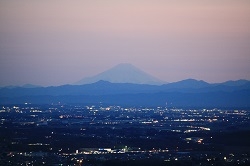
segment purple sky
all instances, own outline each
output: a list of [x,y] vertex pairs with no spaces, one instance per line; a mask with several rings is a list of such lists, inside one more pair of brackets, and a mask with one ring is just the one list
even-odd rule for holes
[[222,82],[227,80],[250,79],[250,0],[192,0],[188,1],[180,0],[79,0],[72,1],[50,0],[35,1],[31,0],[0,0],[0,86],[12,85],[35,84],[46,86],[73,83],[85,77],[92,76],[121,63],[130,63],[150,74],[168,82],[172,82],[189,78],[201,79],[208,82]]

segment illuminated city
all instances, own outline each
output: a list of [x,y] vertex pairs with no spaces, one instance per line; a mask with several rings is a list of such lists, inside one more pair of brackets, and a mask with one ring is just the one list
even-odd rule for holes
[[236,110],[210,109],[186,109],[162,107],[137,107],[105,106],[100,103],[99,105],[64,105],[60,103],[48,105],[33,105],[29,103],[19,105],[9,105],[1,106],[0,115],[1,151],[2,154],[1,165],[89,165],[93,164],[106,165],[115,165],[120,163],[141,162],[140,164],[153,162],[161,164],[171,165],[181,164],[185,163],[191,165],[210,165],[214,164],[225,165],[246,165],[250,163],[249,144],[249,136],[248,130],[250,126],[249,111],[240,109]]

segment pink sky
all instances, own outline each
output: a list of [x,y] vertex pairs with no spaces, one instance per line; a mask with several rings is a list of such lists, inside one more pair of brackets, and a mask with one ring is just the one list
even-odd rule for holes
[[130,63],[155,76],[165,81],[171,82],[189,78],[201,79],[210,82],[222,82],[227,80],[250,79],[250,1],[246,0],[192,0],[188,1],[180,0],[130,0],[126,1],[118,0],[83,0],[73,1],[45,0],[41,1],[25,0],[21,1],[17,0],[6,1],[0,0],[0,73],[1,79],[0,86],[11,85],[20,85],[28,83],[47,86],[52,85],[61,85],[75,82],[85,77],[94,75],[123,62]]

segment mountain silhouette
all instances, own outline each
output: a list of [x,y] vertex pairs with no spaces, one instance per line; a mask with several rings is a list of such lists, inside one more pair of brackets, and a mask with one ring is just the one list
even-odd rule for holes
[[85,78],[75,83],[76,85],[80,85],[93,83],[97,82],[101,80],[106,81],[113,83],[127,83],[140,84],[157,85],[161,85],[167,82],[165,82],[152,76],[141,70],[131,64],[125,63],[121,63],[108,70],[105,71],[92,77]]
[[241,86],[246,84],[250,82],[248,80],[240,79],[242,80],[231,81],[233,80],[227,81],[222,83],[223,85],[232,86]]
[[184,80],[176,82],[170,83],[166,85],[163,85],[169,89],[185,89],[189,88],[194,89],[206,88],[212,86],[212,85],[202,80],[189,79],[185,79],[187,80]]
[[93,104],[101,103],[109,105],[145,106],[165,106],[166,102],[170,104],[171,107],[205,107],[214,108],[218,107],[229,108],[250,108],[250,81],[243,81],[241,80],[225,82],[227,83],[210,84],[201,80],[188,79],[177,82],[160,85],[134,84],[130,83],[111,83],[107,81],[99,81],[91,84],[79,85],[68,85],[45,87],[27,88],[23,87],[9,88],[8,87],[0,89],[0,104],[18,104],[27,103],[40,104],[59,103],[57,102],[72,104],[70,103]]

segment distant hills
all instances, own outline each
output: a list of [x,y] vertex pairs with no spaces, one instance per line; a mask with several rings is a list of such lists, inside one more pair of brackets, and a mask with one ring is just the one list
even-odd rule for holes
[[152,76],[141,70],[131,64],[125,63],[121,63],[108,70],[96,75],[92,77],[85,78],[75,83],[76,85],[80,85],[94,83],[101,80],[106,81],[113,83],[125,83],[142,84],[157,85],[161,85],[167,82],[165,82]]
[[171,83],[167,83],[150,75],[130,64],[122,63],[108,70],[89,78],[85,78],[79,81],[74,85],[53,86],[49,87],[42,87],[35,85],[27,84],[20,87],[11,86],[0,89],[0,104],[21,104],[25,103],[42,104],[60,103],[71,104],[77,103],[82,104],[96,104],[117,105],[140,106],[160,106],[181,107],[211,107],[250,108],[250,81],[246,80],[228,81],[220,83],[211,84],[201,80],[189,79]]
[[0,90],[2,88],[6,88],[11,89],[20,87],[25,88],[33,88],[42,87],[42,86],[30,84],[25,84],[21,86],[10,86],[0,87]]
[[82,85],[66,85],[55,87],[37,87],[29,88],[25,87],[5,88],[0,89],[0,104],[20,104],[25,103],[42,104],[59,103],[57,102],[68,104],[78,103],[87,104],[95,104],[100,103],[110,105],[146,106],[165,106],[176,107],[205,107],[203,108],[211,107],[250,108],[250,81],[246,80],[230,81],[222,83],[210,84],[206,82],[193,79],[188,79],[177,82],[160,85],[137,84],[129,83],[113,83],[106,81],[99,81],[94,83]]

